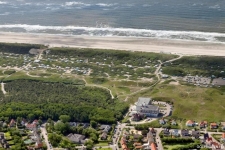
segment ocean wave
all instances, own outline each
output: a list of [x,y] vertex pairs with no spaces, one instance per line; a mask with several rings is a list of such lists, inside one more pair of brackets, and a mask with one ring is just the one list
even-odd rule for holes
[[78,1],[74,1],[70,2],[64,2],[66,3],[61,6],[78,6],[76,5],[83,6],[92,6],[107,7],[111,7],[119,4],[117,3],[112,3],[108,4],[104,3],[99,3],[95,4],[85,3]]
[[0,5],[5,4],[9,4],[7,2],[1,1],[0,0]]
[[216,42],[220,42],[219,38],[225,38],[225,33],[206,32],[190,31],[181,31],[161,30],[140,29],[126,28],[122,28],[102,27],[90,27],[70,26],[47,26],[35,25],[19,24],[15,24],[13,25],[0,25],[0,29],[22,29],[28,32],[44,32],[48,33],[48,31],[52,31],[61,32],[62,34],[66,34],[81,35],[102,36],[117,36],[138,37],[151,37],[155,38],[174,39],[192,40],[207,41]]
[[5,12],[5,13],[0,14],[0,16],[6,16],[10,14],[9,12]]

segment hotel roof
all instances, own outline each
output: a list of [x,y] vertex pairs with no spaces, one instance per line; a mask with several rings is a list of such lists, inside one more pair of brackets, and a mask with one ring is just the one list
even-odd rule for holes
[[147,105],[151,104],[151,98],[149,98],[139,97],[138,99],[137,106],[140,106]]

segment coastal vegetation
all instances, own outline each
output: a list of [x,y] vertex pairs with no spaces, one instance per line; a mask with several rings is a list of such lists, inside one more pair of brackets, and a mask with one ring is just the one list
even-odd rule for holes
[[165,63],[162,68],[162,72],[165,74],[171,75],[174,76],[183,76],[190,75],[195,76],[195,75],[207,77],[220,77],[225,78],[225,59],[224,57],[206,56],[184,56],[182,58],[171,63]]

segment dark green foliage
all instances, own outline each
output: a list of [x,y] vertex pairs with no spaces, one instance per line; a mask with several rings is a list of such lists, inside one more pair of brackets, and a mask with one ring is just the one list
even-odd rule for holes
[[14,53],[19,54],[29,54],[30,49],[34,48],[38,49],[43,48],[45,47],[43,45],[31,44],[24,44],[8,43],[0,43],[0,52]]
[[5,71],[4,72],[5,75],[10,75],[16,72],[15,70],[7,70]]
[[91,120],[98,122],[105,123],[113,123],[117,120],[121,120],[124,114],[128,108],[128,104],[120,102],[116,99],[111,99],[111,96],[107,90],[99,88],[93,87],[76,86],[74,85],[59,83],[48,83],[26,80],[16,80],[5,84],[5,90],[9,93],[5,98],[3,95],[3,100],[1,101],[0,110],[1,110],[0,115],[1,116],[12,118],[23,117],[30,119],[30,120],[41,117],[44,119],[52,118],[50,119],[58,120],[60,115],[68,115],[72,121],[88,122]]

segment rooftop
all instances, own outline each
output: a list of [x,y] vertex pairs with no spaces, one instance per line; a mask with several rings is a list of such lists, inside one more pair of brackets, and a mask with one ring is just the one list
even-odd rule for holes
[[138,99],[137,106],[140,106],[147,105],[151,104],[151,100],[152,102],[151,98],[149,98],[139,97]]

